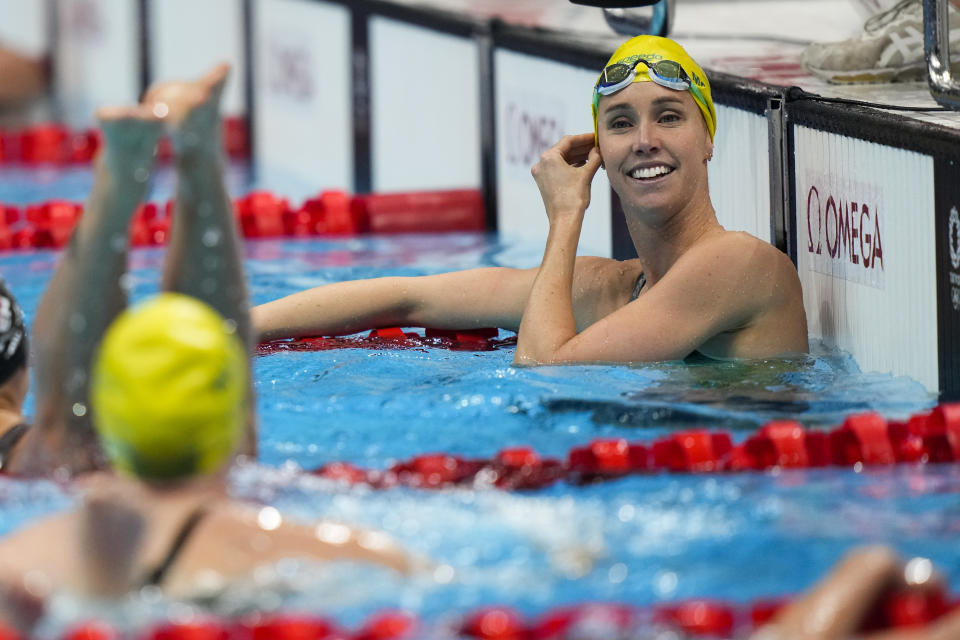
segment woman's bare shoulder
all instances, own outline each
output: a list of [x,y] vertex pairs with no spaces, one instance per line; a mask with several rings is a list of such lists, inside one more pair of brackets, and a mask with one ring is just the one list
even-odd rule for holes
[[[799,353],[808,351],[807,330],[802,288],[799,275],[793,262],[784,252],[767,242],[743,232],[731,232],[720,238],[730,271],[728,275],[734,291],[749,291],[748,295],[741,299],[742,311],[746,313],[744,328],[751,330],[741,337],[741,346],[746,348],[751,342],[763,353]],[[750,281],[749,289],[742,286],[744,281]]]
[[704,246],[725,251],[733,251],[740,252],[747,250],[758,253],[766,257],[771,257],[775,254],[785,255],[770,243],[750,233],[742,231],[725,231],[712,236],[703,243]]
[[[769,278],[780,288],[787,284],[791,285],[791,294],[799,292],[800,283],[796,267],[788,255],[773,245],[750,234],[743,232],[734,232],[731,239],[731,248],[742,256],[749,256],[749,261],[745,266],[750,270],[751,276],[761,278],[765,276]],[[737,251],[738,247],[744,251]]]
[[573,288],[573,298],[575,315],[579,331],[596,322],[629,302],[638,278],[643,271],[643,267],[638,259],[620,261],[612,259],[587,256],[577,259],[575,270]]
[[697,245],[683,257],[684,263],[683,272],[688,275],[695,274],[697,282],[714,291],[722,291],[724,296],[737,311],[736,317],[744,316],[744,322],[752,321],[761,316],[768,316],[789,309],[789,313],[802,313],[802,291],[799,276],[793,263],[788,256],[770,243],[744,232],[725,232],[713,236]]
[[734,274],[739,275],[745,272],[758,281],[770,276],[778,280],[784,278],[796,279],[796,269],[789,257],[775,246],[747,232],[735,231],[728,231],[716,235],[700,244],[697,248],[700,259],[708,255],[723,260],[725,267]]

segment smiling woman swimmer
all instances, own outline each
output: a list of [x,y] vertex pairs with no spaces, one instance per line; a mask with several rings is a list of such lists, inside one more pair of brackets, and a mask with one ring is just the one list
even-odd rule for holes
[[[598,362],[625,363],[682,359],[695,353],[714,358],[762,358],[805,353],[808,349],[806,322],[798,274],[788,257],[771,245],[745,233],[727,231],[719,224],[708,192],[707,163],[712,158],[716,116],[706,75],[678,44],[666,38],[639,35],[617,48],[593,89],[595,132],[566,137],[544,154],[532,171],[542,196],[550,227],[541,267],[529,270],[489,268],[412,278],[386,278],[337,283],[302,292],[253,308],[253,328],[261,339],[352,333],[367,328],[397,325],[463,329],[490,326],[519,331],[515,365]],[[620,199],[638,259],[625,261],[575,256],[593,177],[602,165]]]

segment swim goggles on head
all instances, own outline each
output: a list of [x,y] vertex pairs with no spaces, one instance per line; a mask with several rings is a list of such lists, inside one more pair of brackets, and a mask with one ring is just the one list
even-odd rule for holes
[[636,65],[643,63],[647,68],[647,74],[651,81],[670,89],[681,91],[688,90],[704,104],[705,99],[699,90],[679,63],[671,60],[662,59],[654,62],[639,57],[631,63],[623,61],[612,64],[604,68],[595,88],[597,96],[601,95],[608,96],[626,87],[636,79]]

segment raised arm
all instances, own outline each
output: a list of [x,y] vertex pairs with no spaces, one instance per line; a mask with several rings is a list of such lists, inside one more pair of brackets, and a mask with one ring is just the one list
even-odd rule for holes
[[601,163],[599,151],[594,145],[594,134],[584,134],[576,136],[567,136],[545,153],[532,171],[542,195],[550,226],[542,263],[532,287],[520,327],[517,349],[514,362],[518,365],[532,365],[556,361],[558,351],[577,334],[573,303],[573,280],[576,255],[584,214],[590,202],[590,184]]
[[[191,82],[177,81],[157,84],[147,91],[143,102],[163,115],[174,149],[177,177],[177,185],[170,239],[163,272],[162,285],[164,290],[186,294],[208,303],[229,322],[233,323],[249,352],[253,349],[247,290],[243,269],[241,246],[231,205],[224,182],[222,128],[219,111],[221,95],[229,72],[228,64],[220,64],[199,79]],[[238,451],[253,456],[256,451],[256,426],[251,376],[247,399],[249,410],[245,439]]]
[[193,296],[208,303],[226,319],[235,323],[245,343],[251,345],[249,307],[242,262],[241,246],[223,176],[222,128],[219,111],[221,95],[229,72],[228,64],[220,64],[195,82],[165,82],[149,88],[143,102],[164,115],[174,148],[178,183],[169,246],[163,273],[163,288]]
[[61,466],[77,471],[93,468],[99,464],[99,449],[88,411],[88,375],[93,355],[105,330],[126,304],[126,292],[122,282],[127,260],[129,223],[138,205],[146,193],[153,163],[155,143],[160,133],[160,121],[148,107],[139,106],[119,109],[101,109],[98,113],[104,138],[103,149],[96,162],[94,183],[85,211],[38,307],[34,328],[36,396],[35,428],[29,431],[17,449],[10,465],[11,472],[25,474],[44,473]]

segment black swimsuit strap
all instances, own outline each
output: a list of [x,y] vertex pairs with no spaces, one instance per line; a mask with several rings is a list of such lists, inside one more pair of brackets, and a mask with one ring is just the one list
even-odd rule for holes
[[142,582],[142,586],[160,586],[171,568],[178,558],[190,536],[207,514],[205,507],[201,506],[195,509],[183,523],[165,557],[153,570],[148,573]]
[[639,296],[646,283],[645,273],[641,272],[638,277],[635,284],[630,300],[631,302],[637,299]]
[[0,438],[0,474],[4,471],[13,449],[30,427],[29,423],[18,423],[3,434]]

